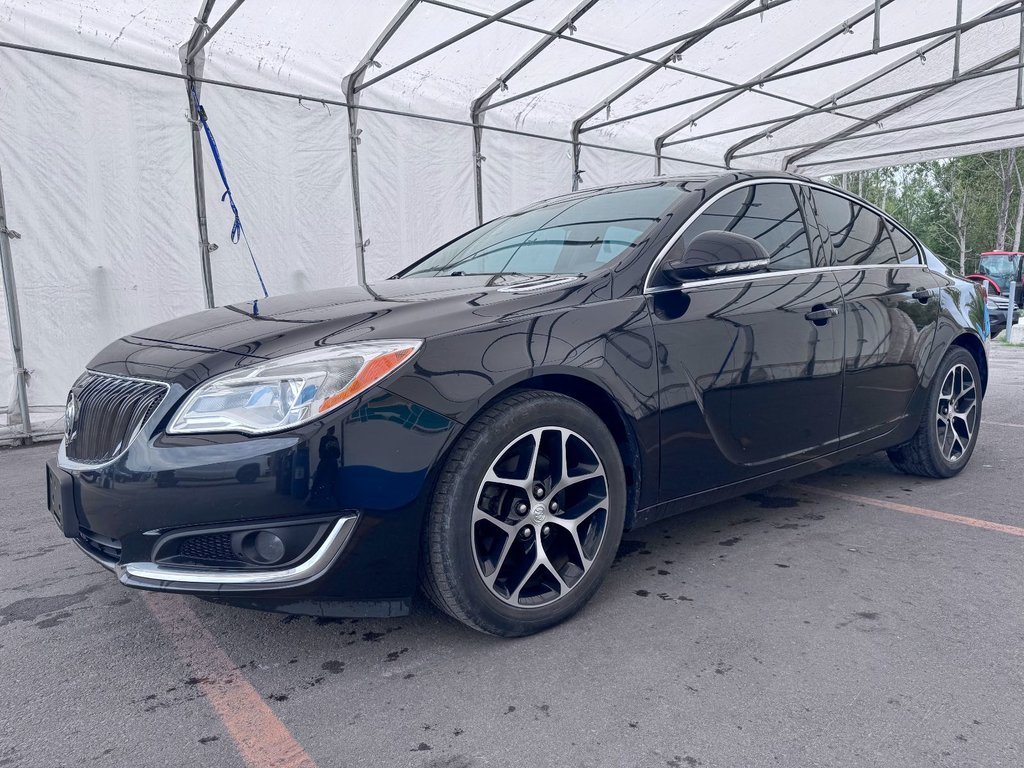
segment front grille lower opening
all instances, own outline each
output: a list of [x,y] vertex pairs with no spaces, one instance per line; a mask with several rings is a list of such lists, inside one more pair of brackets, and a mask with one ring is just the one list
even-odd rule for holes
[[79,539],[86,548],[103,558],[109,560],[116,561],[120,560],[122,548],[119,540],[99,534],[85,528],[80,528],[80,534]]

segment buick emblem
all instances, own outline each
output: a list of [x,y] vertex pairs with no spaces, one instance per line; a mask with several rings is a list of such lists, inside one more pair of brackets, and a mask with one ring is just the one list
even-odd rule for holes
[[546,511],[544,503],[537,503],[532,510],[532,518],[536,523],[540,523],[544,521],[546,516]]
[[75,436],[77,429],[77,423],[79,407],[77,398],[74,392],[70,392],[67,400],[64,418],[65,434],[65,439],[70,442]]

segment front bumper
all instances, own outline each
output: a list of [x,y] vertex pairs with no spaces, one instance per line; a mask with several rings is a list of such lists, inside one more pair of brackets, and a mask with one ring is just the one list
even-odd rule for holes
[[[174,437],[162,434],[158,417],[152,435],[140,435],[117,460],[99,467],[79,464],[67,457],[62,444],[58,458],[50,463],[50,473],[62,478],[64,511],[57,522],[88,556],[115,574],[124,585],[146,589],[193,593],[207,597],[236,598],[253,607],[326,615],[390,615],[406,609],[416,588],[420,529],[434,471],[456,431],[456,423],[379,388],[324,421],[272,436],[252,437],[233,435]],[[282,567],[210,567],[170,562],[160,556],[166,540],[217,531],[322,524],[323,532],[300,557]],[[328,610],[327,602],[345,606],[343,610]]]

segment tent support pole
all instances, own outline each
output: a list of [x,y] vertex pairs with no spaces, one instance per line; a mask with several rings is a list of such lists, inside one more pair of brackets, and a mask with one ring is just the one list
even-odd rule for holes
[[[865,20],[879,9],[895,0],[874,0],[873,4],[865,7],[854,15],[828,30],[801,48],[760,72],[745,83],[748,88],[762,85],[766,80],[778,75],[792,65],[846,33],[857,24]],[[731,102],[742,94],[742,90],[732,90],[716,98],[712,103],[689,114],[666,131],[660,134],[658,138],[664,142],[688,126],[692,126],[711,113]]]
[[391,76],[448,47],[499,20],[531,2],[533,0],[517,0],[511,5],[506,7],[456,35],[448,38],[407,60],[368,80],[358,83],[355,87],[356,93],[384,79]]
[[1024,104],[1024,13],[1022,13],[1020,23],[1020,38],[1018,56],[1018,66],[1020,67],[1017,72],[1016,108],[1020,109]]
[[25,443],[32,443],[32,433],[27,386],[28,373],[24,363],[23,342],[19,307],[10,241],[14,239],[19,239],[21,235],[8,228],[2,180],[2,171],[0,171],[0,262],[9,330],[13,355],[18,401],[24,435],[22,439]]
[[[965,121],[997,116],[1017,111],[1018,107],[1013,106],[1004,108],[910,124],[863,133],[858,133],[847,136],[836,136],[829,140],[829,144],[833,144],[916,130]],[[817,144],[821,140],[812,140],[805,142],[776,147],[770,149],[734,154],[731,159],[738,159],[775,154],[781,152],[806,148]]]
[[[612,104],[626,94],[644,82],[657,72],[662,71],[676,61],[687,51],[709,36],[713,30],[708,30],[702,33],[691,36],[675,46],[656,61],[621,85],[574,120],[571,127],[571,135],[573,143],[573,191],[577,190],[579,177],[580,133],[585,130],[584,124],[604,109],[610,114]],[[739,0],[715,17],[709,24],[722,24],[742,13],[749,4],[749,0]],[[655,141],[655,175],[661,175],[661,153],[659,144]]]
[[[1024,137],[1024,133],[1016,133],[948,143],[923,146],[899,150],[899,154],[926,152],[934,150],[952,149],[967,146],[974,146],[982,144],[1013,141],[1020,142]],[[805,163],[800,168],[806,168],[824,165],[840,165],[844,162],[853,162],[888,157],[894,154],[890,151],[842,158],[842,162],[831,160]]]
[[580,159],[582,148],[580,141],[580,130],[578,125],[574,123],[571,129],[571,150],[572,166],[571,189],[573,192],[578,191],[582,172],[580,168]]
[[358,93],[362,86],[367,68],[381,66],[376,60],[376,56],[403,24],[416,7],[418,0],[405,0],[401,8],[382,31],[353,71],[343,79],[343,86],[346,96],[345,107],[347,112],[350,165],[357,280],[361,286],[366,284],[365,251],[369,241],[364,238],[359,177],[358,145],[360,141]]
[[959,77],[960,69],[961,40],[962,32],[960,28],[962,24],[963,10],[963,0],[957,0],[956,19],[957,30],[955,34],[954,47],[954,62],[953,66],[952,79],[955,80]]
[[[758,127],[771,126],[769,130],[747,138],[733,146],[727,154],[727,160],[738,156],[738,150],[755,142],[766,138],[766,133],[772,133],[811,115],[828,114],[836,114],[837,106],[831,105],[832,97],[814,109],[796,114],[757,121],[666,142],[666,148],[694,142],[713,137],[751,130]],[[948,79],[851,101],[839,106],[846,107],[855,107],[921,92],[948,83]],[[1016,62],[1012,65],[978,73],[974,75],[961,74],[957,79],[957,83],[1003,74],[1010,72],[1016,73],[1020,66]],[[866,85],[862,82],[847,91],[852,92]],[[912,56],[915,60],[919,58],[919,53],[915,52]],[[845,94],[841,93],[834,98],[840,98]],[[743,153],[746,157],[752,153]]]
[[245,0],[236,0],[214,25],[210,28],[208,32],[189,47],[186,56],[186,61],[192,61],[198,54],[209,42],[212,38],[236,12]]
[[[212,309],[215,305],[211,258],[211,246],[208,232],[207,211],[202,146],[198,104],[192,92],[198,93],[195,58],[188,59],[186,53],[185,68],[187,96],[189,107],[194,191],[205,306]],[[206,28],[215,0],[204,0],[191,35],[184,47],[186,52],[195,48]]]
[[[496,24],[530,32],[579,46],[608,53],[628,61],[635,61],[657,67],[659,70],[670,71],[727,86],[739,86],[737,82],[705,72],[681,66],[671,60],[664,62],[662,57],[655,59],[645,55],[638,55],[619,48],[598,43],[576,35],[571,30],[567,36],[564,32],[559,33],[506,17],[496,20]],[[488,18],[487,12],[450,3],[443,0],[420,0],[422,2],[466,15],[482,18]],[[807,107],[811,105],[791,97],[770,91],[759,91],[760,95],[775,100],[790,103],[800,107]],[[773,4],[781,0],[759,0],[762,12],[770,9]],[[745,5],[749,5],[752,0],[746,0]]]
[[29,373],[25,366],[25,346],[22,340],[22,315],[17,307],[17,286],[14,281],[14,260],[10,252],[10,241],[20,239],[21,235],[7,227],[7,211],[3,198],[3,172],[0,170],[0,270],[3,274],[3,295],[7,308],[7,327],[10,331],[10,347],[14,355],[14,382],[17,387],[17,407],[22,417],[22,429],[25,433],[24,442],[32,442],[32,420],[29,414]]
[[571,32],[575,30],[574,22],[596,4],[598,0],[585,0],[577,5],[552,30],[544,30],[545,34],[526,51],[471,103],[470,114],[473,128],[474,152],[474,181],[478,224],[483,224],[483,214],[482,145],[482,112],[496,92],[506,90],[509,81],[567,30]]
[[[642,117],[711,98],[751,89],[751,83],[759,88],[778,81],[814,72],[833,66],[845,64],[881,53],[921,43],[928,43],[938,38],[952,39],[957,30],[965,31],[1005,18],[1022,16],[1024,9],[1018,2],[1005,4],[975,19],[956,25],[880,45],[877,52],[869,48],[792,69],[786,68],[763,78],[737,86],[712,91],[699,95],[646,108],[597,123],[587,127],[588,131]],[[489,109],[526,96],[529,92],[492,104]],[[919,58],[919,53],[915,53],[913,58]]]
[[[940,33],[926,45],[905,55],[834,94],[818,102],[813,109],[771,121],[762,121],[761,125],[770,125],[767,131],[740,140],[727,150],[724,157],[727,164],[742,149],[764,139],[767,135],[784,128],[810,115],[834,111],[839,108],[838,104],[839,100],[851,95],[897,70],[955,39],[956,34],[969,26],[972,28],[986,22],[1005,17],[1006,13],[1021,13],[1022,9],[1018,0],[1012,0],[996,7],[968,22],[956,25],[952,32]],[[919,92],[935,86],[926,85],[889,93],[885,98]],[[849,108],[855,105],[881,100],[878,96],[845,103],[843,107]],[[996,74],[998,69],[980,73],[976,77],[984,77]],[[957,82],[969,79],[961,75]],[[756,126],[748,125],[744,129]]]
[[[0,40],[0,49],[16,50],[96,65],[141,72],[167,78],[188,81],[187,75],[180,73],[141,67],[60,51],[17,44]],[[348,106],[347,102],[318,95],[274,89],[196,76],[195,82],[243,92],[256,93],[290,99],[299,100],[344,108]],[[365,112],[390,115],[428,122],[466,127],[473,127],[470,121],[430,114],[370,105],[360,105],[359,109]],[[482,130],[569,145],[572,141],[568,138],[498,126],[481,125]],[[653,157],[654,153],[612,145],[581,141],[581,146],[588,146],[608,151],[643,157]],[[721,169],[722,165],[698,161],[686,160],[677,157],[672,159],[714,169]]]
[[[881,13],[882,5],[881,0],[875,0],[874,15],[874,24],[872,50],[877,51],[880,46],[880,33]],[[958,19],[958,25],[960,22]]]
[[473,125],[472,129],[473,135],[473,159],[474,181],[474,193],[476,220],[478,226],[483,224],[483,189],[482,164],[485,159],[482,154],[482,128],[479,124],[477,115],[472,115]]
[[366,285],[365,262],[365,249],[368,242],[364,239],[362,218],[359,173],[359,167],[358,146],[360,142],[358,124],[358,107],[351,104],[347,107],[348,133],[350,160],[350,169],[356,260],[356,275],[359,285]]
[[[955,85],[955,81],[947,81],[888,107],[863,119],[858,123],[848,127],[824,139],[809,143],[806,147],[784,158],[782,165],[783,169],[787,169],[806,157],[827,147],[844,138],[854,136],[865,128],[877,124],[881,127],[882,121],[951,88]],[[994,69],[1018,55],[1018,50],[1011,49],[966,71],[964,75],[973,75]],[[1019,83],[1021,70],[1017,69]]]
[[[529,89],[513,96],[488,105],[487,109],[493,109],[521,99],[526,98],[629,61],[643,61],[647,55],[697,36],[705,35],[714,30],[745,19],[763,14],[767,10],[781,6],[793,0],[766,0],[757,7],[749,9],[732,17],[708,24],[696,29],[633,52],[620,55],[612,59]],[[742,90],[747,86],[734,86]],[[708,95],[718,95],[714,93]]]

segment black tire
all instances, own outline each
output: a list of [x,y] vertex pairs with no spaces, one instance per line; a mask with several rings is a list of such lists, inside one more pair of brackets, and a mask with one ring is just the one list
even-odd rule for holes
[[[625,516],[626,486],[620,453],[607,427],[589,408],[568,397],[550,392],[524,391],[511,395],[491,406],[468,426],[453,448],[436,485],[424,530],[420,580],[425,594],[441,610],[474,629],[500,636],[515,637],[533,634],[563,621],[578,611],[596,592],[611,566],[621,538]],[[492,498],[490,486],[483,480],[493,466],[533,431],[542,429],[536,443],[551,442],[551,434],[568,431],[583,439],[574,443],[580,451],[592,450],[599,460],[596,471],[603,471],[603,481],[594,480],[606,491],[605,502],[598,502],[601,531],[576,534],[575,552],[583,556],[586,545],[578,543],[586,537],[597,537],[597,548],[590,552],[588,565],[562,565],[557,596],[533,606],[520,607],[527,582],[546,573],[554,577],[550,569],[537,568],[533,577],[525,578],[516,593],[501,597],[484,579],[479,544],[481,525],[486,528],[491,519],[473,521],[478,500]],[[531,512],[512,512],[526,508],[518,497],[526,491],[496,485],[502,498],[509,495],[509,519],[518,520],[518,533],[497,534],[508,541],[498,558],[492,572],[497,580],[514,547],[534,547],[534,565],[568,534],[550,516],[544,528],[533,511],[561,497],[566,508],[574,505],[566,489],[541,502],[528,496]],[[569,464],[566,439],[562,441],[563,466]],[[523,529],[534,526],[533,541],[528,540]],[[525,472],[522,482],[530,483],[534,477]],[[570,509],[559,509],[571,523]]]
[[[886,452],[896,468],[907,474],[936,478],[950,478],[960,473],[968,463],[976,445],[981,421],[982,398],[981,379],[975,359],[964,347],[952,346],[942,359],[928,392],[928,397],[918,429],[909,441]],[[974,399],[973,424],[966,440],[958,434],[955,439],[966,443],[958,455],[949,457],[940,443],[940,431],[952,428],[948,425],[941,427],[940,400],[945,400],[943,389],[947,379],[958,366],[963,366],[970,372],[974,385]]]

